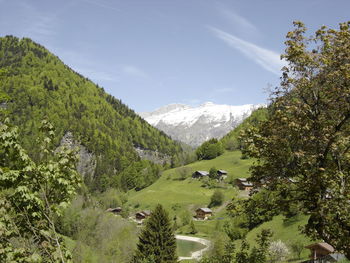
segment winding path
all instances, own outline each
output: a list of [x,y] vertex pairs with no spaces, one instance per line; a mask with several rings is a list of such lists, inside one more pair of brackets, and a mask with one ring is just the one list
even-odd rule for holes
[[206,247],[200,250],[192,252],[191,256],[189,257],[179,257],[179,260],[189,260],[194,259],[199,260],[202,256],[203,253],[208,250],[211,244],[211,243],[209,240],[201,238],[194,237],[190,236],[176,235],[176,239],[183,240],[191,241],[200,243],[206,246]]

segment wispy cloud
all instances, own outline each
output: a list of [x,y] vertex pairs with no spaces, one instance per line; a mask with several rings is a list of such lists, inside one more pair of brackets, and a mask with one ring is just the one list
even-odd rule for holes
[[228,8],[221,8],[223,7],[219,8],[219,11],[230,23],[232,25],[240,31],[247,33],[253,34],[257,34],[259,32],[258,31],[255,25],[250,22],[249,20],[242,16],[236,13],[231,10],[226,9]]
[[56,34],[57,18],[57,11],[50,13],[45,13],[40,11],[32,5],[26,2],[20,2],[18,8],[25,14],[23,18],[24,26],[21,33],[24,36],[30,37],[38,41],[44,41]]
[[271,50],[263,48],[250,42],[246,41],[228,33],[214,27],[208,27],[211,32],[218,38],[223,41],[231,47],[238,50],[242,53],[247,57],[267,70],[277,75],[280,75],[281,71],[280,71],[282,67],[286,65],[285,61],[280,59],[280,54]]
[[124,65],[122,68],[122,72],[127,75],[129,75],[133,77],[144,78],[149,78],[150,76],[145,72],[141,69],[135,66],[129,65]]
[[119,11],[121,10],[119,9],[114,7],[101,1],[87,0],[79,0],[86,3],[92,4],[99,7],[110,10]]

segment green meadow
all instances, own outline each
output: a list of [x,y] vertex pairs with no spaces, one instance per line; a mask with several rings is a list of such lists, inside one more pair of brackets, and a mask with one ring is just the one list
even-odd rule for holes
[[[211,160],[203,160],[184,166],[191,168],[192,172],[199,170],[204,170],[209,171],[212,166],[218,169],[222,169],[228,171],[228,177],[224,183],[218,183],[218,188],[207,188],[203,187],[203,179],[192,179],[190,172],[185,180],[180,180],[176,168],[164,171],[161,177],[152,185],[140,191],[129,191],[128,202],[130,211],[138,211],[144,209],[152,209],[156,204],[161,203],[168,211],[172,220],[176,215],[179,225],[177,231],[178,234],[192,235],[205,238],[212,239],[214,234],[218,231],[222,231],[222,226],[226,220],[230,220],[226,214],[225,206],[235,195],[244,196],[243,191],[239,191],[231,182],[236,178],[243,177],[249,177],[249,168],[253,162],[253,159],[242,160],[240,151],[227,151],[223,155]],[[299,226],[306,223],[307,217],[302,216],[286,220],[281,216],[277,216],[271,221],[263,224],[249,232],[247,236],[249,243],[254,244],[256,235],[263,228],[270,228],[274,233],[273,240],[281,239],[283,242],[287,243],[292,240],[299,240],[304,243],[309,243],[308,239],[299,233]],[[225,201],[222,206],[212,208],[214,215],[209,220],[201,221],[194,221],[195,228],[198,232],[195,234],[190,234],[190,230],[188,225],[182,227],[181,219],[186,212],[191,217],[195,215],[195,209],[199,207],[207,207],[210,202],[210,197],[216,189],[220,189],[224,193]]]

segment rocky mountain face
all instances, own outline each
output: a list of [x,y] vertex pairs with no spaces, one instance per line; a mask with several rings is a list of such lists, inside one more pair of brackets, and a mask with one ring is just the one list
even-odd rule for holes
[[261,104],[257,105],[250,104],[238,106],[224,105],[219,105],[209,102],[207,102],[197,107],[193,107],[182,104],[171,104],[160,108],[152,112],[139,113],[146,121],[155,127],[163,131],[174,139],[196,147],[202,144],[203,142],[212,138],[220,138],[236,127],[256,109],[265,106]]

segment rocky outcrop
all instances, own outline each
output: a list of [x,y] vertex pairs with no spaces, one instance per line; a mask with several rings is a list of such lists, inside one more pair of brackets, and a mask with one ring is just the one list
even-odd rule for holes
[[160,152],[147,149],[143,149],[138,147],[134,147],[135,151],[137,152],[141,159],[146,160],[148,160],[154,163],[159,164],[170,163],[171,161],[171,157],[168,155],[161,153]]
[[65,134],[62,138],[59,147],[66,147],[69,149],[77,149],[78,151],[78,155],[79,159],[76,165],[77,171],[85,178],[87,177],[92,178],[94,174],[96,167],[96,159],[95,155],[91,152],[84,146],[78,141],[74,139],[73,133],[68,131]]

